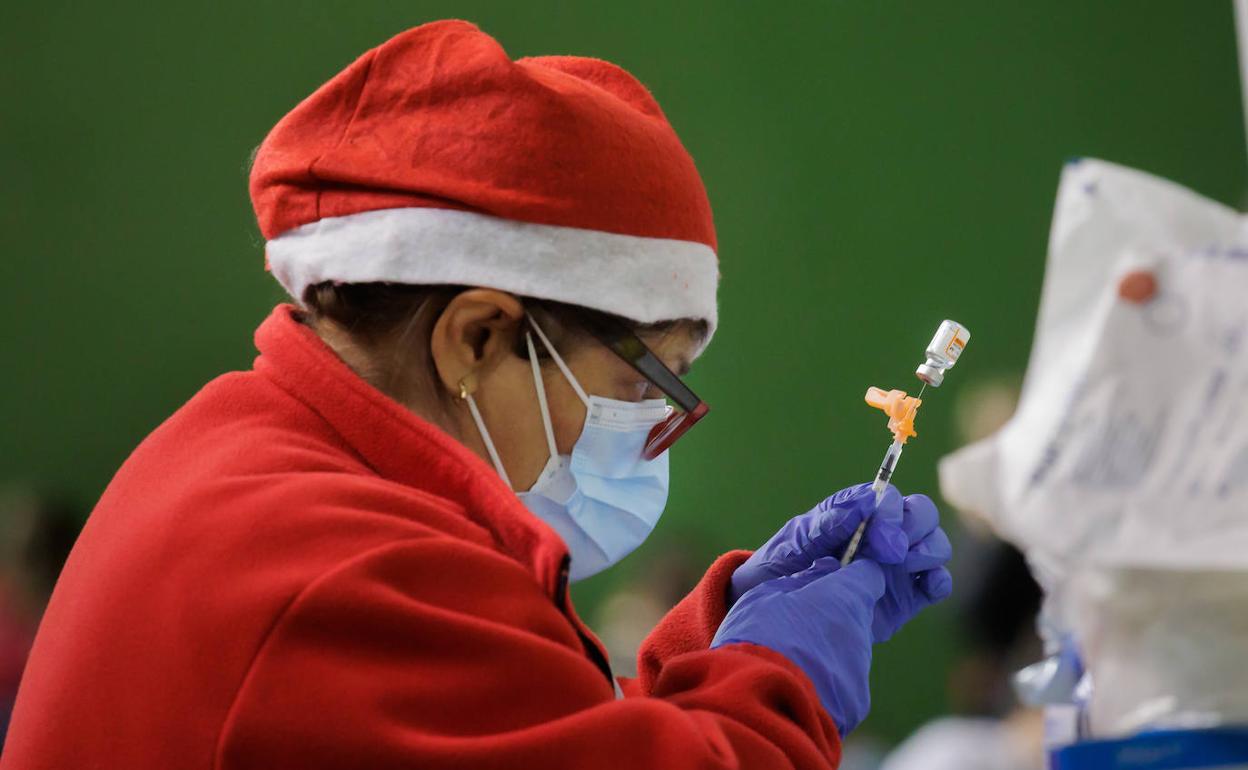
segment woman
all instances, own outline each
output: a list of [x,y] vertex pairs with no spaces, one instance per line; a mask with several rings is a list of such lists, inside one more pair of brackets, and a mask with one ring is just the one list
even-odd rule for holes
[[[303,307],[279,306],[258,330],[255,369],[212,381],[136,449],[98,504],[57,587],[19,695],[4,768],[835,767],[841,737],[865,716],[871,647],[948,590],[948,545],[929,500],[889,493],[878,508],[862,488],[846,490],[792,521],[757,552],[727,554],[657,628],[641,652],[639,678],[621,682],[568,601],[567,582],[601,571],[636,547],[652,529],[667,499],[667,448],[707,411],[679,378],[715,332],[717,267],[710,207],[695,167],[648,91],[626,72],[605,62],[569,56],[511,61],[497,43],[466,22],[447,21],[411,29],[361,57],[281,120],[257,152],[251,190],[271,270]],[[863,558],[843,570],[835,558],[859,522],[873,513]]]

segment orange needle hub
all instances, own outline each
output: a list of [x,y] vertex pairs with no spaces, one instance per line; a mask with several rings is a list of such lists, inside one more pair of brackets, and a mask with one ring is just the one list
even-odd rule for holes
[[909,396],[904,391],[898,390],[885,391],[872,386],[867,392],[865,398],[867,404],[883,411],[889,417],[888,428],[898,443],[904,445],[908,439],[917,435],[914,429],[914,421],[919,407],[922,403],[921,399]]

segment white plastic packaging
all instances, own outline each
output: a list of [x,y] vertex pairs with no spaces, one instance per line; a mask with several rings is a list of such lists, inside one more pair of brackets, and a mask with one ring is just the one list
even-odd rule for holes
[[1148,729],[1194,729],[1248,724],[1248,593],[1248,571],[1184,571],[1125,567],[1090,570],[1081,575],[1076,617],[1083,636],[1082,649],[1085,664],[1096,676],[1088,710],[1092,734],[1100,736],[1126,736]]
[[941,492],[955,506],[982,516],[1004,537],[1024,549],[1046,594],[1045,612],[1051,647],[1070,634],[1078,643],[1091,676],[1090,723],[1094,737],[1111,737],[1146,728],[1248,721],[1239,693],[1248,693],[1248,396],[1248,217],[1170,182],[1102,161],[1086,160],[1066,166],[1058,193],[1035,340],[1017,413],[1000,432],[941,461]]
[[[1004,537],[1020,544],[1059,576],[1093,559],[1173,566],[1248,568],[1248,454],[1248,228],[1242,215],[1163,180],[1104,162],[1085,160],[1066,167],[1058,197],[1036,336],[1018,410],[1002,431],[941,461],[941,491],[956,506],[983,514]],[[1120,296],[1123,279],[1142,271],[1156,277],[1157,295],[1146,302],[1131,302]]]

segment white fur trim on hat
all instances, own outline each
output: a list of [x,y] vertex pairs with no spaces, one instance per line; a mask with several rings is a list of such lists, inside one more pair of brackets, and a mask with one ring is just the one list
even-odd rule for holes
[[712,334],[717,323],[716,293],[719,275],[717,258],[711,247],[698,242],[627,235],[570,227],[528,223],[457,210],[426,208],[395,208],[322,219],[288,231],[267,242],[266,251],[271,270],[283,287],[299,302],[307,286],[327,281],[346,283],[383,282],[423,285],[457,284],[495,288],[520,295],[578,305],[615,314],[643,324],[688,318],[705,319]]

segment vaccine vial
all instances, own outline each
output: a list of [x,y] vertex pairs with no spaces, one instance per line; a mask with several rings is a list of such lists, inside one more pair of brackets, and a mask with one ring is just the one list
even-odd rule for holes
[[933,387],[938,387],[942,384],[945,371],[954,366],[970,338],[970,333],[965,327],[955,321],[945,320],[941,324],[925,352],[926,362],[918,367],[916,374],[918,378]]

